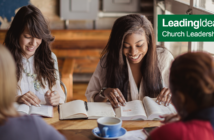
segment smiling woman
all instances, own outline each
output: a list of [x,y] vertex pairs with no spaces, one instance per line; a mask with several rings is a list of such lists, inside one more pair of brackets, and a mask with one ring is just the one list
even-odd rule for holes
[[17,94],[18,92],[17,101],[19,103],[23,103],[29,105],[40,106],[40,104],[48,104],[54,106],[64,102],[65,96],[62,90],[60,85],[58,68],[57,59],[54,53],[51,52],[49,45],[54,39],[51,35],[44,17],[39,9],[32,5],[28,5],[22,7],[16,14],[6,35],[4,43],[9,50],[12,54],[15,60],[16,66],[16,72],[18,81],[18,85]]
[[162,47],[156,47],[154,34],[152,26],[149,20],[145,16],[139,15],[128,15],[118,18],[114,23],[110,37],[108,43],[103,51],[101,59],[90,81],[86,92],[86,96],[89,101],[102,102],[109,100],[114,107],[118,107],[120,105],[125,105],[125,101],[139,100],[143,100],[143,96],[157,97],[157,102],[160,104],[168,105],[171,99],[171,95],[167,87],[168,87],[169,68],[172,61],[173,57],[169,51]]
[[143,34],[139,34],[131,33],[133,34],[128,34],[125,38],[124,40],[123,53],[128,59],[130,64],[140,64],[143,62],[141,61],[146,54],[148,49],[147,40],[146,42],[145,34],[141,35]]
[[42,39],[32,37],[30,33],[28,28],[26,26],[23,32],[20,36],[19,40],[19,44],[22,49],[23,53],[22,51],[22,55],[26,57],[28,59],[35,54],[36,49],[39,47],[42,41]]

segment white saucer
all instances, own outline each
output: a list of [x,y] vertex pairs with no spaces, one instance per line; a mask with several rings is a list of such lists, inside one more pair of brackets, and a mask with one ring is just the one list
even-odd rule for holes
[[127,132],[126,129],[125,129],[121,127],[120,131],[119,131],[117,136],[115,137],[105,137],[105,138],[100,136],[100,132],[98,127],[97,127],[93,129],[92,132],[94,136],[100,139],[106,140],[113,139],[118,139],[120,137],[124,136],[126,133]]

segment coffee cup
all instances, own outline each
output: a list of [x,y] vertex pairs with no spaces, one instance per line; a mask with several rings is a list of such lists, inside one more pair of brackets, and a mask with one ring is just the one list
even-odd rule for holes
[[102,117],[98,119],[97,118],[98,128],[99,128],[101,137],[116,137],[118,134],[121,128],[122,122],[122,120],[118,118],[110,117]]

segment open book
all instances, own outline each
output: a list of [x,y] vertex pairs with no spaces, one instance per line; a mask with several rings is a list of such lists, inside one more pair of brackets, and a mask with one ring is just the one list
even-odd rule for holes
[[169,104],[169,106],[160,105],[155,102],[156,100],[156,98],[151,98],[146,96],[146,97],[143,98],[143,102],[139,100],[135,100],[133,101],[127,102],[126,106],[122,106],[116,109],[115,108],[116,116],[116,117],[120,118],[123,120],[137,120],[141,119],[146,120],[161,120],[160,115],[171,114],[175,114],[177,113],[173,105],[171,104]]
[[115,113],[110,103],[100,102],[85,102],[81,100],[76,100],[74,101],[70,101],[72,102],[65,103],[59,106],[60,116],[60,120],[65,119],[74,119],[81,118],[96,119],[103,116],[108,117],[115,117]]
[[47,117],[53,117],[53,106],[47,105],[41,105],[41,107],[31,106],[29,107],[28,105],[24,104],[15,104],[15,107],[20,114],[24,115],[28,114],[31,115],[29,114],[34,114]]
[[114,110],[111,105],[110,103],[102,102],[85,102],[81,100],[77,100],[66,103],[63,104],[59,106],[60,115],[60,119],[76,119],[81,118],[96,119],[100,117],[117,117],[122,119],[123,120],[140,120],[138,119],[145,120],[151,120],[162,119],[158,116],[161,115],[175,113],[176,113],[176,111],[172,104],[166,107],[162,105],[160,105],[155,102],[156,98],[144,97],[143,102],[139,100],[137,100],[131,101],[126,103],[126,106],[122,106]]

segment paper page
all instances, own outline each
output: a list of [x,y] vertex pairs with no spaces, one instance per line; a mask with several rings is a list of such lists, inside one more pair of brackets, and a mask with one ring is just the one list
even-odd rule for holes
[[52,117],[53,115],[53,106],[47,105],[41,105],[41,107],[31,106],[30,111],[29,115],[30,114],[35,114],[48,117]]
[[89,119],[97,119],[97,118],[105,116],[106,117],[115,117],[115,113],[110,103],[100,102],[87,102],[88,108],[88,113],[87,111]]
[[159,116],[160,115],[170,114],[174,113],[175,115],[176,111],[173,105],[171,104],[169,104],[169,106],[160,105],[155,102],[156,100],[156,98],[144,97],[143,101],[147,115],[149,119],[153,119],[155,118],[160,119]]
[[147,135],[144,133],[142,129],[141,130],[127,131],[127,133],[123,136],[118,139],[119,140],[146,140],[147,139]]
[[146,115],[146,113],[143,106],[142,101],[138,100],[134,100],[134,101],[127,102],[125,106],[121,106],[121,116],[124,117],[139,116],[144,116],[144,119],[147,118]]
[[133,100],[135,101],[127,102],[125,106],[120,106],[120,107],[115,109],[116,117],[121,119],[124,120],[147,120],[146,112],[145,112],[142,101],[138,100]]
[[20,104],[18,105],[16,104],[17,111],[21,114],[24,115],[25,114],[29,114],[29,110],[30,110],[29,106],[25,104]]
[[63,104],[59,106],[60,108],[60,119],[71,119],[73,118],[72,115],[76,115],[78,114],[83,117],[79,117],[82,118],[87,118],[87,113],[85,107],[84,101],[80,100],[77,100],[69,102]]
[[19,105],[17,102],[14,102],[13,105],[16,110],[18,109]]
[[117,118],[121,118],[122,117],[121,113],[122,113],[121,109],[122,110],[121,106],[119,107],[114,109],[115,113]]

